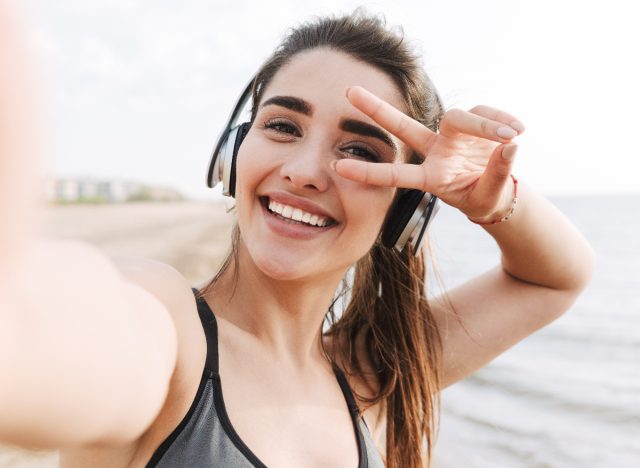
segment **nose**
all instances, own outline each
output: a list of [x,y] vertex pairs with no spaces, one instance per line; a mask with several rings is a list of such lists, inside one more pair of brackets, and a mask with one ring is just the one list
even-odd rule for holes
[[279,174],[296,188],[306,188],[323,192],[329,187],[330,179],[329,173],[330,167],[329,149],[324,147],[322,143],[313,143],[309,141],[304,144],[299,145],[290,153],[281,166]]

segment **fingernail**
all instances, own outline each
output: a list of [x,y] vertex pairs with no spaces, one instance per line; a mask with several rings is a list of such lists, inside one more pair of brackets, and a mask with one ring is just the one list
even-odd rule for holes
[[346,90],[346,93],[345,94],[348,100],[348,95],[351,88],[352,87],[348,87]]
[[510,123],[510,126],[514,129],[519,133],[520,133],[524,132],[525,128],[524,124],[522,122],[518,121],[514,121]]
[[337,161],[333,160],[335,161],[331,161],[330,166],[335,172],[336,168]]
[[511,139],[518,135],[517,134],[516,130],[510,127],[503,126],[498,128],[496,132],[498,136],[504,139]]
[[512,161],[515,156],[517,148],[517,145],[508,145],[503,148],[502,154],[502,158],[507,161]]

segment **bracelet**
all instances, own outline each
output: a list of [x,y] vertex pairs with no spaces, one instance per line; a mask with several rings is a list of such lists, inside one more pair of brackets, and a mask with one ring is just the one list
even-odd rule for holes
[[509,212],[505,216],[500,219],[488,222],[479,222],[473,220],[467,216],[468,219],[472,222],[479,225],[492,225],[501,223],[508,220],[514,213],[518,198],[517,195],[517,188],[518,180],[511,174],[510,176],[514,183],[514,197]]

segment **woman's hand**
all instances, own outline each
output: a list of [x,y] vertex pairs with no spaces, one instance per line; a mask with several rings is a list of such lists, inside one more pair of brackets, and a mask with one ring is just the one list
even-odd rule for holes
[[513,184],[510,175],[517,146],[510,141],[525,130],[523,124],[507,113],[487,106],[478,106],[467,112],[459,109],[451,109],[444,114],[437,134],[361,87],[356,86],[347,90],[347,97],[352,104],[425,158],[424,162],[419,165],[404,163],[372,163],[348,159],[341,160],[334,166],[339,175],[360,182],[378,185],[417,189],[434,194],[446,203],[458,209],[474,220],[483,221],[500,217],[509,210],[513,196]]

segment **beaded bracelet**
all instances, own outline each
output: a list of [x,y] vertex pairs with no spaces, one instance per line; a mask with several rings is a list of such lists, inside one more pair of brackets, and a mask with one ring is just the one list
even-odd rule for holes
[[479,222],[473,220],[467,216],[470,221],[476,224],[483,225],[492,225],[496,224],[501,223],[508,220],[514,213],[518,198],[517,195],[517,189],[518,181],[511,173],[511,177],[514,183],[514,197],[511,206],[510,210],[505,216],[500,219],[488,222]]

